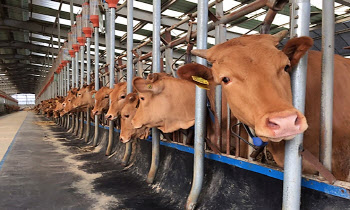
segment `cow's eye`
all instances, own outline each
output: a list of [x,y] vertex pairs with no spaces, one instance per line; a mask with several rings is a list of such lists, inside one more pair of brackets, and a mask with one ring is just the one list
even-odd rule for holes
[[225,84],[229,83],[230,81],[231,80],[227,77],[223,77],[222,80]]
[[129,118],[129,115],[124,115],[125,118]]
[[140,97],[141,100],[144,100],[144,97]]
[[109,95],[106,95],[105,98],[109,98]]
[[284,69],[284,71],[289,72],[290,66],[288,65],[286,65]]
[[81,94],[78,94],[78,96],[81,96]]
[[125,97],[125,95],[122,95],[121,98],[124,99]]

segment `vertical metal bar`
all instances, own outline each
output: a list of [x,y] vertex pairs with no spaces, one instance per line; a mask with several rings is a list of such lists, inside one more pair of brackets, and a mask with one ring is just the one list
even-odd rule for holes
[[68,62],[67,65],[66,72],[67,70],[66,75],[66,79],[67,81],[66,86],[67,84],[66,90],[66,94],[64,95],[67,95],[68,90],[69,92],[70,86],[70,65]]
[[[91,38],[89,37],[86,38],[87,56],[87,79],[86,84],[89,85],[90,85],[91,75],[91,60],[90,50]],[[86,129],[85,138],[85,142],[88,142],[89,138],[90,130],[90,113],[91,109],[89,108],[88,107],[86,114],[86,122],[87,120]],[[98,54],[97,55],[98,57]]]
[[324,166],[331,171],[332,169],[332,134],[333,108],[333,104],[334,62],[334,34],[335,30],[334,21],[334,1],[323,0],[322,19],[322,73],[321,104],[321,117],[320,121],[321,125],[321,131],[320,135],[321,139],[320,144],[320,159]]
[[[73,0],[70,0],[70,16],[71,26],[75,25],[74,24],[74,19],[73,4]],[[73,88],[75,87],[74,84],[75,81],[74,76],[75,60],[76,59],[72,58],[72,73],[71,84],[71,88]],[[76,115],[72,115],[71,122],[68,114],[68,119],[70,130],[67,131],[69,132],[73,132],[75,116]],[[68,82],[69,80],[69,63],[68,65]],[[69,88],[69,81],[68,83],[68,90]],[[71,124],[71,128],[70,126]]]
[[[196,85],[196,92],[195,115],[195,124],[194,153],[194,164],[193,179],[191,191],[189,196],[187,200],[186,209],[194,209],[196,205],[198,198],[202,188],[204,173],[204,138],[206,134],[205,130],[206,122],[206,90],[200,88]],[[207,49],[207,35],[208,13],[208,0],[198,0],[198,9],[197,28],[198,26],[197,35],[197,49]],[[200,57],[196,57],[196,62],[203,65],[207,64],[206,60]]]
[[[111,7],[113,8],[110,8],[110,21],[108,26],[110,30],[109,35],[109,65],[110,81],[110,85],[109,83],[110,88],[114,88],[114,68],[115,64],[114,60],[115,50],[115,8]],[[110,155],[112,150],[113,145],[114,123],[113,121],[109,121],[109,136],[108,145],[106,151],[106,155]]]
[[[292,140],[286,141],[285,150],[284,175],[283,188],[283,201],[282,208],[283,210],[296,209],[300,209],[301,176],[302,160],[300,153],[303,141],[303,134],[299,134]],[[310,0],[292,0],[290,18],[291,16],[291,30],[290,37],[309,36],[310,7]],[[302,58],[300,59],[299,63],[295,68],[291,75],[293,98],[293,106],[304,114],[305,106],[306,78],[307,66],[307,54]]]
[[60,12],[59,10],[57,16],[57,20],[58,34],[58,49],[60,49],[61,45],[61,40],[60,39],[61,35],[60,24]]
[[[138,59],[137,64],[137,76],[142,77],[143,77],[143,65],[142,60]],[[137,49],[137,54],[140,56],[142,56],[142,51],[139,49]]]
[[80,60],[81,67],[80,72],[80,88],[83,88],[84,82],[84,46],[80,46],[80,57],[81,55]]
[[166,67],[166,73],[171,74],[173,74],[174,78],[176,76],[174,71],[174,75],[173,73],[172,68],[173,60],[173,49],[171,48],[168,48],[166,49],[165,50]]
[[[75,87],[74,82],[75,84],[75,72],[74,74],[75,68],[75,58],[72,57],[72,75],[71,84],[71,88],[74,88]],[[75,25],[74,24],[74,19],[73,4],[73,0],[70,0],[70,16],[71,26]],[[70,128],[69,132],[73,132],[75,119],[75,115],[72,115],[71,123],[69,124],[71,124],[71,128]],[[68,80],[69,78],[69,73],[68,74]],[[69,116],[68,114],[68,118],[69,120]],[[68,71],[69,72],[69,68]]]
[[227,103],[227,121],[226,138],[226,154],[229,155],[230,155],[231,143],[231,121],[230,117],[231,115],[231,111],[229,106]]
[[[79,65],[78,56],[78,52],[75,52],[75,76],[76,82],[75,80],[76,86],[77,89],[79,86]],[[79,113],[76,113],[75,116],[75,129],[74,134],[77,135],[78,135],[79,119]]]
[[[80,46],[80,62],[81,66],[80,73],[80,88],[83,88],[84,82],[84,46]],[[84,113],[82,110],[80,113],[80,119],[81,117],[80,123],[79,136],[78,136],[80,139],[83,138],[84,122]]]
[[[222,149],[222,134],[221,130],[222,126],[222,120],[221,122],[222,116],[222,89],[221,85],[217,85],[215,88],[215,115],[217,120],[215,121],[216,125],[215,124],[216,136],[215,134],[216,138],[215,140],[217,145],[220,150]],[[225,42],[226,40],[226,36],[224,24],[220,24],[215,27],[215,36],[216,34],[215,44],[219,44]],[[222,1],[220,2],[216,2],[216,15],[218,19],[224,15],[223,10],[223,3]]]
[[77,87],[75,85],[76,80],[75,82],[75,66],[76,68],[75,61],[75,57],[72,57],[72,76],[71,85],[72,83],[71,88]]
[[[95,63],[94,67],[95,81],[95,90],[98,91],[99,89],[99,51],[99,29],[100,28],[96,27],[94,29],[94,36],[95,54]],[[98,142],[99,134],[99,119],[98,121],[99,116],[97,115],[95,115],[95,130],[94,135],[93,146],[97,146]]]
[[[133,0],[128,0],[127,3],[127,35],[128,33],[127,40],[127,94],[132,93],[133,89],[132,84],[132,80],[134,76],[133,63],[133,52],[132,54],[133,46]],[[127,165],[128,162],[131,154],[131,148],[132,150],[131,142],[127,142],[125,146],[125,153],[122,162],[123,165]]]
[[[159,73],[160,71],[160,32],[161,10],[161,0],[153,0],[153,31],[152,38],[153,42],[152,55],[152,69],[153,73]],[[158,129],[156,128],[152,128],[152,158],[151,165],[147,178],[147,183],[153,183],[159,164],[159,153],[160,137],[160,133]]]
[[79,86],[79,65],[78,52],[75,52],[75,77],[76,81],[75,81],[77,89]]
[[73,4],[73,0],[70,0],[70,17],[71,25],[72,27],[74,23],[74,19]]

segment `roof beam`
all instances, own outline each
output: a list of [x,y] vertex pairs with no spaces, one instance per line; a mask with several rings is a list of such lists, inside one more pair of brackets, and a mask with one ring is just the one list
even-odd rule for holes
[[48,52],[47,51],[47,47],[42,46],[26,42],[16,41],[8,42],[10,41],[0,41],[0,48],[5,49],[3,48],[12,49],[27,49],[33,51],[44,53]]

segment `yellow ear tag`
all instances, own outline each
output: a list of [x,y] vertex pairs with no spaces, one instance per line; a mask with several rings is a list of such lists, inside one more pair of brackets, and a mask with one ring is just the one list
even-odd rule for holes
[[147,85],[148,89],[152,89],[152,85],[150,84]]
[[193,76],[192,77],[193,81],[194,81],[200,84],[196,84],[198,87],[204,89],[209,90],[208,85],[209,87],[209,81],[201,77]]

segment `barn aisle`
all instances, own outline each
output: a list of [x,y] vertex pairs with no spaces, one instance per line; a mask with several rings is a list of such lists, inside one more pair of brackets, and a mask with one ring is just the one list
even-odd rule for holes
[[19,111],[21,112],[16,112],[2,116],[0,118],[0,168],[1,166],[1,161],[3,158],[10,145],[16,134],[26,117],[28,113],[29,112],[23,111]]
[[[180,209],[176,204],[155,191],[141,179],[125,170],[120,164],[115,164],[113,159],[108,159],[102,154],[91,152],[92,148],[60,128],[53,122],[31,112],[26,113],[20,112],[19,115],[27,115],[25,119],[13,141],[14,142],[0,170],[0,209],[94,209],[98,210],[103,209]],[[96,156],[90,160],[81,160],[81,155]]]

